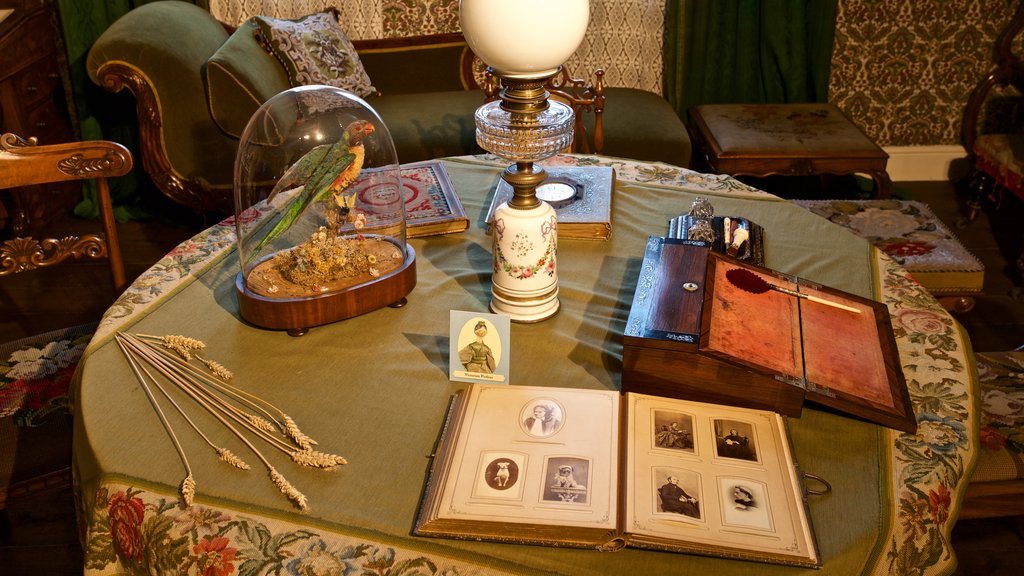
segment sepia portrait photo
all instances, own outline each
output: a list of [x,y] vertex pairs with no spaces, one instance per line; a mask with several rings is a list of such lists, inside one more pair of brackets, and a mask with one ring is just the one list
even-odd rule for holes
[[763,483],[746,478],[720,477],[718,481],[719,485],[720,498],[722,505],[723,522],[728,525],[765,530],[772,530],[771,514],[766,487]]
[[525,454],[514,452],[504,452],[488,451],[481,454],[478,474],[474,491],[474,496],[484,498],[520,499],[523,491],[523,479],[527,458]]
[[659,448],[683,451],[690,453],[695,453],[695,445],[693,417],[685,413],[663,410],[653,410],[653,446]]
[[450,320],[450,379],[460,381],[502,383],[506,382],[508,377],[509,319],[498,315],[453,311]]
[[588,504],[588,486],[590,482],[590,473],[591,463],[589,459],[574,457],[550,457],[545,464],[545,473],[543,481],[542,500],[549,502],[580,504],[584,505]]
[[753,430],[753,425],[747,422],[725,419],[715,419],[714,424],[716,439],[716,452],[719,457],[758,462],[759,458]]
[[537,398],[527,403],[522,409],[520,415],[521,428],[529,435],[536,438],[545,438],[556,434],[561,428],[564,422],[564,411],[560,404],[551,398]]
[[653,470],[652,479],[654,486],[655,502],[653,508],[656,513],[677,516],[681,519],[690,519],[703,520],[703,510],[701,500],[701,479],[699,474],[693,471],[672,467],[658,467]]

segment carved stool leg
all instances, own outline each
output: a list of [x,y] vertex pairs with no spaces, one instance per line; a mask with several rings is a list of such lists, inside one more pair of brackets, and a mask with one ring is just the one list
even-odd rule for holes
[[886,171],[872,171],[869,174],[874,182],[874,198],[887,199],[891,197],[892,182],[890,177]]

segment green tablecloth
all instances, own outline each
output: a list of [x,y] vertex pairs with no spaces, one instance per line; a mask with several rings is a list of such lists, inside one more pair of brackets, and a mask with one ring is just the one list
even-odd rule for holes
[[[451,395],[463,385],[448,381],[449,310],[486,311],[490,295],[490,240],[482,223],[503,163],[487,156],[445,160],[445,165],[472,222],[465,233],[412,240],[419,280],[404,309],[387,308],[314,330],[299,339],[240,322],[233,281],[238,271],[233,222],[226,221],[183,243],[145,274],[108,311],[78,373],[74,462],[79,486],[88,571],[107,572],[217,568],[213,573],[255,573],[276,567],[296,572],[342,565],[391,573],[734,574],[797,573],[799,569],[731,560],[626,549],[615,553],[414,537],[410,535],[433,451]],[[548,164],[605,164],[616,168],[612,237],[609,241],[561,240],[558,253],[561,312],[538,324],[512,324],[511,384],[618,389],[620,382],[623,331],[648,235],[665,235],[669,219],[687,210],[695,194],[710,197],[718,214],[745,217],[765,227],[767,266],[888,303],[920,427],[914,436],[810,408],[790,423],[797,457],[804,470],[829,480],[833,493],[809,498],[811,513],[824,563],[821,574],[948,572],[955,563],[948,539],[976,449],[978,424],[968,410],[976,400],[976,380],[967,363],[969,344],[953,319],[897,265],[862,240],[806,210],[722,176],[705,175],[670,166],[588,156],[558,156]],[[280,494],[260,468],[245,473],[225,465],[177,415],[165,408],[193,468],[197,491],[194,505],[183,509],[176,491],[185,474],[179,457],[112,338],[115,330],[151,334],[181,334],[205,341],[208,355],[234,372],[234,382],[283,408],[327,451],[344,455],[350,464],[331,471],[301,469],[280,452],[265,450],[276,468],[309,499],[309,511],[299,512]],[[198,408],[193,416],[200,428],[230,445],[231,437]]]

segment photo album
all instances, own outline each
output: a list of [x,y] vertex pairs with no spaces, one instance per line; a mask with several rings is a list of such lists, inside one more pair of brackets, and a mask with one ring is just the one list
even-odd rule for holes
[[455,397],[446,421],[414,532],[424,536],[616,550],[625,546],[805,566],[821,566],[807,507],[804,485],[792,451],[784,417],[772,412],[614,391],[482,384],[472,384]]

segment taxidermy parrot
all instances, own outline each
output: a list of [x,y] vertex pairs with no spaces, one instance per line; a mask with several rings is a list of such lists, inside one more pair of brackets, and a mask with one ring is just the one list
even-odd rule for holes
[[346,127],[342,139],[332,144],[325,144],[312,149],[297,161],[282,177],[268,196],[267,201],[271,201],[280,191],[303,185],[303,189],[293,198],[276,224],[260,241],[253,252],[254,257],[266,245],[290,227],[311,204],[324,200],[329,194],[340,195],[358,176],[362,168],[365,152],[362,140],[374,132],[375,128],[370,122],[360,120],[351,123]]

